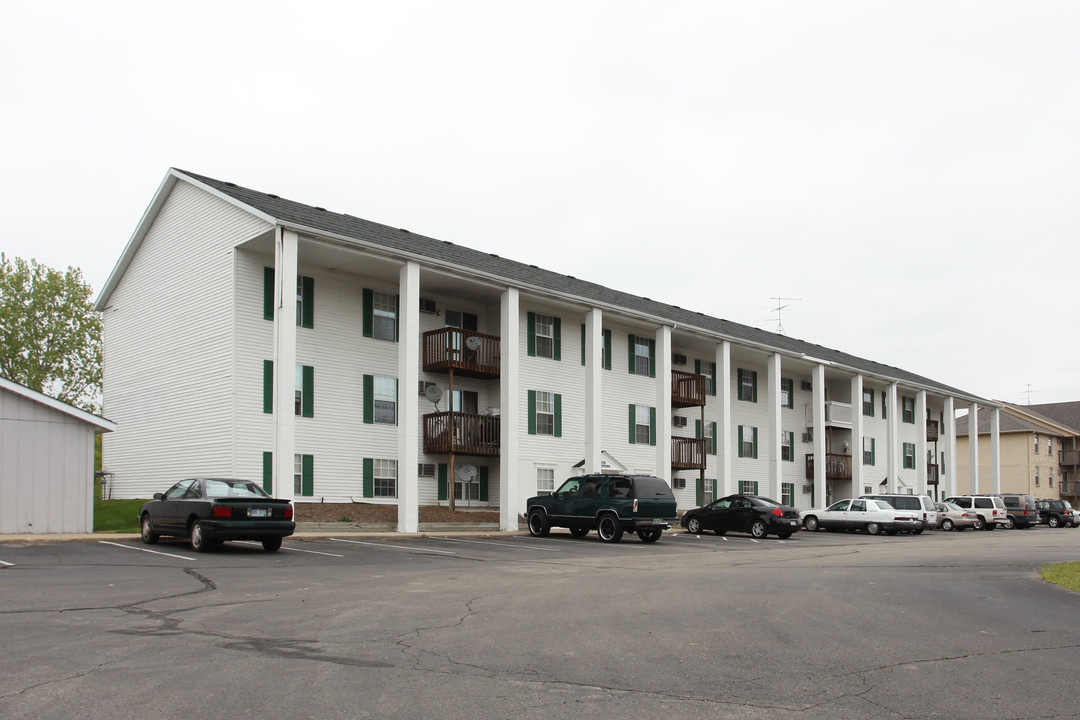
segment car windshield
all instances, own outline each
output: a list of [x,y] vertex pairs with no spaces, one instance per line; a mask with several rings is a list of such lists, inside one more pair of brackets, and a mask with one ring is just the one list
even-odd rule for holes
[[212,479],[206,481],[206,496],[210,498],[266,498],[270,497],[259,486],[249,481],[237,480],[226,480]]

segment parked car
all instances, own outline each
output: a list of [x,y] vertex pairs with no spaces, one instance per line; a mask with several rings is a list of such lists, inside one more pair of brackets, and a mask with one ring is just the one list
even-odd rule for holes
[[975,527],[978,522],[977,516],[973,513],[953,503],[946,502],[936,503],[937,518],[941,529],[947,531],[955,530],[960,531]]
[[1000,495],[1007,509],[1007,521],[1003,526],[1008,529],[1018,528],[1023,529],[1033,527],[1039,523],[1039,513],[1034,497],[1027,494],[1004,493]]
[[526,502],[526,517],[530,534],[536,537],[548,536],[552,526],[565,527],[576,537],[584,536],[591,530],[596,530],[602,542],[618,543],[626,531],[636,532],[643,542],[655,542],[677,516],[675,498],[667,482],[660,478],[643,475],[607,475],[597,474],[569,478],[553,493],[531,498]]
[[686,512],[681,519],[681,525],[694,535],[708,529],[721,536],[728,531],[746,532],[757,538],[762,538],[772,533],[784,540],[801,528],[799,509],[786,506],[771,499],[758,496],[740,494],[724,497],[709,504]]
[[915,515],[918,521],[918,527],[914,532],[918,534],[929,528],[937,527],[938,523],[934,501],[928,495],[900,494],[863,494],[861,498],[884,500],[898,510],[909,511]]
[[241,539],[260,541],[267,552],[279,550],[283,538],[292,535],[295,529],[291,500],[271,498],[258,484],[246,480],[213,478],[183,479],[164,493],[154,493],[154,499],[142,505],[139,514],[142,541],[148,544],[156,544],[161,535],[188,538],[193,549],[198,552],[206,551],[212,544]]
[[884,532],[891,534],[902,532],[913,533],[919,526],[919,522],[912,511],[897,510],[886,501],[860,498],[839,500],[825,509],[807,511],[803,513],[803,525],[806,530],[815,531],[821,528],[828,530],[863,530],[869,534],[874,535]]
[[1070,527],[1074,526],[1074,522],[1071,505],[1066,501],[1058,499],[1041,499],[1036,501],[1036,505],[1040,515],[1040,522],[1047,525],[1052,528],[1065,527]]
[[963,495],[944,498],[946,502],[951,502],[966,510],[974,512],[977,517],[976,529],[987,530],[993,530],[998,526],[1007,526],[1007,510],[1003,500],[999,496],[977,495]]

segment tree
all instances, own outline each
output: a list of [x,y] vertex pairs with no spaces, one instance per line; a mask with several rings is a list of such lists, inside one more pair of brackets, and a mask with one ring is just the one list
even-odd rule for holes
[[0,252],[0,376],[91,412],[100,412],[102,368],[101,315],[93,310],[91,299],[92,289],[83,279],[81,269],[70,267],[64,273],[38,263],[35,259],[9,258]]

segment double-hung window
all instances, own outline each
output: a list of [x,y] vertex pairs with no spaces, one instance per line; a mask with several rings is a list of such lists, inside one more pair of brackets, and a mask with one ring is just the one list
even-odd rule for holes
[[758,458],[758,431],[757,427],[738,425],[738,456],[746,458]]
[[381,292],[373,292],[373,338],[392,341],[396,340],[397,308],[397,295]]
[[556,437],[562,437],[561,417],[562,398],[561,394],[547,391],[528,390],[528,434],[533,435],[546,435]]
[[862,458],[863,465],[875,466],[876,456],[875,439],[871,437],[864,437],[863,440]]
[[915,469],[915,443],[903,443],[903,465],[904,469]]
[[391,377],[368,375],[364,374],[363,379],[363,423],[368,424],[382,424],[397,425],[397,411],[398,379]]
[[873,389],[867,388],[863,388],[862,409],[863,416],[874,417],[874,406],[875,394]]
[[630,428],[629,443],[636,444],[655,445],[655,408],[650,406],[631,404],[629,408],[629,420]]
[[311,496],[314,494],[313,489],[313,455],[307,454],[294,454],[294,495],[301,496]]
[[555,469],[552,467],[538,467],[536,470],[536,489],[538,495],[550,495],[554,490]]
[[374,497],[394,498],[397,497],[397,461],[392,459],[374,459],[374,470],[373,481]]
[[902,421],[905,423],[914,424],[915,420],[915,399],[910,397],[904,396],[902,399]]
[[781,459],[785,461],[794,461],[795,454],[794,441],[794,437],[795,433],[792,431],[781,431],[781,438],[782,442],[781,451]]
[[629,371],[632,374],[650,377],[655,375],[654,355],[655,349],[655,340],[630,334],[628,338],[628,346],[630,357]]
[[757,371],[737,369],[738,395],[739,401],[757,402]]
[[705,376],[705,388],[707,396],[716,396],[717,392],[716,385],[716,362],[700,361],[695,362],[697,374]]
[[554,318],[546,315],[537,313],[535,316],[534,326],[535,332],[535,356],[554,359]]
[[781,482],[781,504],[790,507],[795,507],[794,487],[794,483]]
[[781,394],[780,401],[781,407],[785,407],[791,409],[794,407],[793,379],[781,378]]

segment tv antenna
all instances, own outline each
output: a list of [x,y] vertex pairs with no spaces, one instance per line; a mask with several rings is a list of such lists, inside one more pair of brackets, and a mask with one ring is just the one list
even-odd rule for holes
[[1025,385],[1027,389],[1020,394],[1026,395],[1026,405],[1031,406],[1031,395],[1036,392],[1039,392],[1036,390],[1032,390],[1032,386],[1029,382]]
[[776,315],[775,319],[777,323],[776,330],[776,334],[784,334],[781,318],[782,311],[790,308],[790,304],[784,304],[788,301],[800,301],[802,298],[786,297],[770,297],[770,299],[776,302],[776,307],[771,309]]

